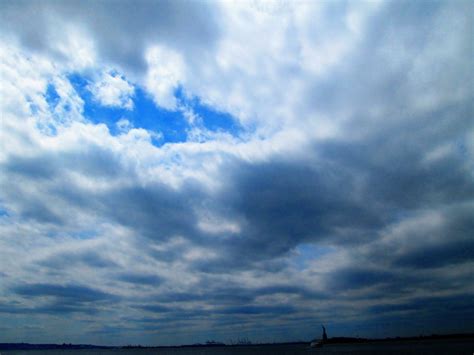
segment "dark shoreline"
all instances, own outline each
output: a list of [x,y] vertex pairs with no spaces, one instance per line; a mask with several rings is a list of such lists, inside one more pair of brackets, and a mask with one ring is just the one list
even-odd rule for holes
[[[242,347],[257,346],[296,345],[309,344],[311,341],[297,341],[295,342],[269,343],[241,344],[228,344],[212,342],[201,344],[196,344],[169,346],[146,346],[138,345],[116,346],[103,346],[87,344],[41,344],[19,343],[0,343],[0,350],[43,350],[66,349],[144,349],[175,348],[210,347]],[[474,333],[460,333],[456,334],[444,334],[440,335],[436,334],[425,336],[399,337],[392,337],[375,339],[365,338],[343,337],[333,337],[324,342],[326,344],[349,344],[372,343],[397,342],[426,341],[424,340],[446,340],[451,339],[455,340],[468,339],[474,339]]]

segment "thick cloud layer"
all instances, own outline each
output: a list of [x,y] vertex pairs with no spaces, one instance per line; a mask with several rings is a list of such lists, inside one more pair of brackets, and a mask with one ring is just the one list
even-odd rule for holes
[[[1,61],[0,232],[0,321],[5,324],[0,341],[172,344],[248,338],[257,341],[307,340],[316,336],[322,322],[332,335],[384,336],[473,331],[474,327],[473,281],[474,147],[472,44],[472,5],[468,2],[386,2],[270,3],[108,2],[3,2],[0,6]],[[162,128],[185,138],[170,141]]]
[[143,70],[146,64],[141,54],[145,47],[155,42],[161,43],[187,51],[199,50],[203,46],[211,46],[218,34],[216,29],[218,17],[213,15],[214,10],[209,5],[190,2],[168,1],[153,2],[141,0],[137,2],[91,1],[79,3],[72,1],[38,3],[26,1],[7,1],[2,3],[2,25],[6,36],[13,36],[30,49],[44,51],[60,57],[74,56],[76,53],[65,53],[61,46],[68,40],[67,36],[75,32],[83,33],[84,38],[97,51],[99,56],[105,60],[110,60],[133,70]]

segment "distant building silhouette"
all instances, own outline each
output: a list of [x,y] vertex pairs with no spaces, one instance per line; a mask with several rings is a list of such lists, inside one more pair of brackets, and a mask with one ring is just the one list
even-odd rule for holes
[[325,327],[323,326],[325,325],[322,325],[323,331],[322,339],[323,341],[327,341],[328,339]]
[[328,341],[328,337],[324,325],[321,325],[323,330],[322,339],[320,340],[315,339],[310,342],[310,347],[314,348],[318,348],[324,346],[322,345]]

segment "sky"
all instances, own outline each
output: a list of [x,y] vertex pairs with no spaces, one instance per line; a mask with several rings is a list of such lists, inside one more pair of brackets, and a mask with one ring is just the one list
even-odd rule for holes
[[1,0],[0,9],[0,342],[16,342],[171,345],[247,338],[254,342],[308,340],[320,336],[322,323],[330,336],[384,337],[474,331],[474,234],[473,3],[469,1],[225,1]]

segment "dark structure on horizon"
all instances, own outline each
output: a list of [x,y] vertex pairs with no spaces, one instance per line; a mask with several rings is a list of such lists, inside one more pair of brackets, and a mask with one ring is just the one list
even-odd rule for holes
[[322,339],[323,342],[327,341],[328,339],[326,331],[326,327],[325,329],[324,325],[322,325],[323,332]]
[[325,325],[321,325],[323,330],[322,339],[320,340],[315,339],[311,341],[310,346],[311,347],[322,347],[324,343],[327,343],[328,339],[327,333],[326,332],[326,328],[323,326]]

